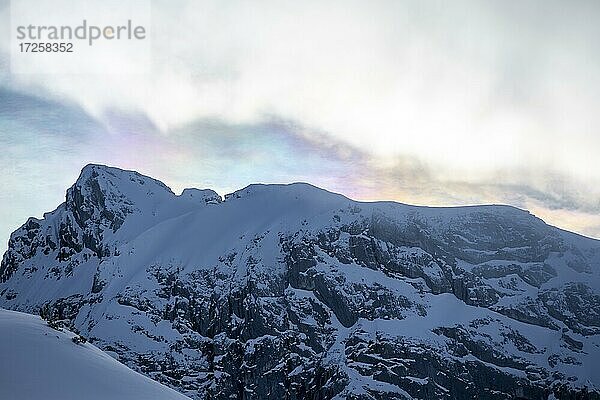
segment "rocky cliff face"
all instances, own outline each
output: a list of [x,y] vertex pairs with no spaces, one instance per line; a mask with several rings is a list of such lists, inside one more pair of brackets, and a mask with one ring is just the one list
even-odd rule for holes
[[552,228],[527,212],[504,206],[429,208],[390,203],[359,203],[305,184],[281,185],[253,185],[227,196],[224,202],[214,191],[189,189],[178,196],[160,182],[129,171],[90,165],[67,193],[66,202],[40,220],[32,218],[12,235],[0,268],[0,307],[38,313],[50,319],[64,319],[100,348],[116,353],[125,364],[196,399],[289,399],[414,399],[600,398],[600,242]]

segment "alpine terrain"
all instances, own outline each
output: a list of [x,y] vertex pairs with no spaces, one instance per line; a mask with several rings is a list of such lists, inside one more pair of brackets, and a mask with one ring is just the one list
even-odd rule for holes
[[50,326],[38,317],[13,311],[0,310],[0,398],[10,400],[37,400],[41,399],[58,400],[185,400],[190,399],[150,379],[133,371],[90,344],[83,341],[84,339],[55,325]]
[[222,198],[212,190],[186,189],[178,196],[161,182],[135,172],[89,164],[66,194],[66,201],[40,219],[31,218],[12,235],[0,267],[0,307],[40,315],[45,319],[62,323],[129,367],[192,398],[205,399],[600,399],[600,242],[549,226],[528,212],[508,206],[483,206],[444,208],[417,207],[391,202],[361,203],[307,184],[252,185]]

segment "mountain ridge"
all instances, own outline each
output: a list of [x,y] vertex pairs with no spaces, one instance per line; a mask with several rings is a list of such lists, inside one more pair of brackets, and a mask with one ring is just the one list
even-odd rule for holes
[[[187,191],[209,191],[218,195],[223,201],[228,197],[234,197],[238,194],[247,193],[256,189],[282,188],[297,187],[303,187],[337,196],[341,196],[347,199],[358,203],[371,204],[392,204],[421,209],[451,209],[496,208],[500,209],[505,208],[524,212],[536,216],[528,210],[510,204],[494,203],[442,206],[420,205],[405,203],[393,200],[374,200],[370,201],[362,200],[356,200],[343,194],[325,189],[304,181],[296,181],[288,183],[252,183],[245,186],[232,192],[221,195],[209,188],[205,188],[201,189],[192,187],[184,188],[181,193],[177,195],[170,187],[159,180],[133,170],[110,166],[104,164],[90,163],[84,166],[76,182],[81,180],[85,171],[102,170],[123,173],[131,173],[142,178],[157,182],[160,186],[164,186],[170,192],[176,196],[182,196]],[[565,229],[550,225],[559,229],[594,240],[600,241],[600,239],[593,238]]]
[[509,206],[423,207],[391,202],[359,202],[308,184],[250,185],[221,198],[214,190],[185,189],[179,196],[160,182],[132,171],[89,164],[67,193],[65,202],[43,220],[31,219],[14,233],[0,266],[0,306],[67,320],[99,347],[116,352],[127,365],[194,398],[346,398],[490,398],[597,398],[600,379],[594,366],[600,357],[600,241],[551,227],[527,211]]

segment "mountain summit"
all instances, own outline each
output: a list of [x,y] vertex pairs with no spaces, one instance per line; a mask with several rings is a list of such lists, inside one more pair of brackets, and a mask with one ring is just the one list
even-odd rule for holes
[[163,183],[135,172],[90,164],[67,192],[65,202],[41,219],[31,218],[12,235],[0,267],[0,307],[42,315],[46,318],[65,320],[99,348],[115,353],[126,365],[195,399],[376,399],[499,399],[600,398],[600,242],[551,227],[528,212],[507,206],[482,206],[443,208],[418,207],[389,202],[360,203],[307,184],[252,185],[222,198],[212,190],[187,189],[177,196]]

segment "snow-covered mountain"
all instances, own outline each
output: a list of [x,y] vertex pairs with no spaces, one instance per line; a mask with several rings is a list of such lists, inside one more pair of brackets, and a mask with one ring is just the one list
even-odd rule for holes
[[99,348],[116,353],[125,364],[196,399],[287,399],[407,399],[600,398],[600,242],[551,227],[528,212],[506,206],[439,208],[416,207],[391,202],[363,203],[304,184],[250,186],[221,199],[214,191],[189,189],[177,196],[162,183],[138,173],[90,164],[67,192],[66,201],[42,219],[31,218],[12,235],[0,268],[0,307],[41,314],[48,319],[65,319]]
[[57,327],[52,328],[44,321],[38,317],[13,311],[0,310],[0,399],[15,400],[86,400],[184,400],[188,398],[128,368],[97,348],[87,343],[76,343],[72,340],[78,336]]

